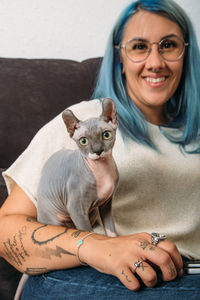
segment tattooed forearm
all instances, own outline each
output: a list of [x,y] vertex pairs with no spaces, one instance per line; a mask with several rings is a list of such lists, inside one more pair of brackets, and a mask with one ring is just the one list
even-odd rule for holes
[[47,268],[27,268],[25,272],[27,275],[35,275],[45,273],[49,271]]
[[62,248],[58,246],[56,246],[56,249],[48,248],[50,247],[45,247],[45,249],[41,250],[43,249],[38,249],[36,250],[36,254],[39,258],[40,257],[47,259],[51,259],[52,256],[55,256],[61,258],[62,256],[62,254],[70,255],[74,256],[76,255],[72,253],[68,251],[67,251]]
[[69,228],[65,228],[64,232],[61,232],[61,233],[51,237],[52,238],[50,238],[46,240],[40,241],[38,238],[37,240],[36,233],[39,233],[40,235],[41,229],[42,229],[50,225],[45,225],[47,224],[43,225],[37,228],[33,231],[32,236],[31,235],[32,240],[35,244],[42,245],[46,244],[54,240],[64,234],[67,233],[68,229]]
[[124,277],[125,275],[126,280],[129,282],[131,282],[130,278],[129,280],[127,273],[126,275],[124,270],[123,269],[121,273]]
[[7,241],[3,242],[5,252],[9,260],[18,266],[22,266],[24,261],[26,261],[26,257],[29,257],[29,255],[27,251],[25,249],[23,243],[23,237],[26,236],[27,230],[26,226],[23,226],[13,237],[12,239],[8,238]]
[[25,255],[25,256],[29,256],[29,255],[25,249],[23,243],[23,236],[27,235],[26,234],[26,226],[25,226],[20,230],[19,231],[19,238],[20,246],[22,250]]
[[26,221],[32,223],[37,221],[37,219],[33,217],[27,217]]

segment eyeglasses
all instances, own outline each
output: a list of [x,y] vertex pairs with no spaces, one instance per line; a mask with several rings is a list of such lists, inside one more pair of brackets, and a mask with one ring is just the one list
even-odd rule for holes
[[127,56],[130,60],[136,63],[142,62],[146,60],[150,54],[152,50],[152,45],[157,43],[158,47],[158,51],[164,60],[173,62],[178,60],[183,56],[185,49],[185,47],[189,45],[188,43],[184,43],[186,42],[181,38],[175,35],[171,35],[158,42],[154,42],[150,43],[148,40],[140,38],[133,38],[129,40],[123,45],[115,46],[115,48],[120,49],[124,48]]

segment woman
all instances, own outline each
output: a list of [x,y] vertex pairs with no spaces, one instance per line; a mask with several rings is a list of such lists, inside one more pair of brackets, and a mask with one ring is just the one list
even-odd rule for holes
[[[119,117],[120,131],[118,131],[114,152],[120,175],[120,184],[113,202],[113,213],[118,237],[110,238],[101,234],[102,230],[100,226],[96,226],[93,234],[59,226],[38,224],[37,219],[37,202],[36,195],[39,176],[42,167],[50,155],[61,148],[74,148],[70,141],[66,139],[65,129],[60,115],[38,133],[26,151],[4,174],[11,192],[0,212],[0,224],[5,230],[0,233],[0,254],[22,272],[38,276],[31,276],[26,283],[22,299],[93,299],[97,297],[101,299],[157,299],[161,297],[165,299],[198,299],[199,291],[199,276],[183,276],[183,259],[200,259],[199,242],[200,224],[198,211],[200,207],[199,197],[200,163],[198,136],[200,125],[199,108],[200,91],[197,80],[200,76],[198,45],[190,21],[181,8],[171,0],[138,0],[128,6],[119,18],[111,35],[100,72],[94,98],[112,97],[115,101]],[[71,107],[77,116],[98,116],[101,110],[100,100],[92,100]],[[77,268],[82,262],[89,267]],[[51,141],[56,132],[56,139],[53,145]],[[166,235],[161,235],[156,232],[161,232]]]

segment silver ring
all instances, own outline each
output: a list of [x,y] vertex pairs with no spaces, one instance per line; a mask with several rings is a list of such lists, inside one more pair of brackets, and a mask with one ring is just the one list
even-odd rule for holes
[[134,265],[135,267],[135,271],[139,266],[140,268],[140,264],[144,261],[142,259],[141,261],[135,262]]
[[166,235],[164,235],[157,233],[152,233],[151,236],[152,244],[156,245],[161,241],[165,240],[166,239]]

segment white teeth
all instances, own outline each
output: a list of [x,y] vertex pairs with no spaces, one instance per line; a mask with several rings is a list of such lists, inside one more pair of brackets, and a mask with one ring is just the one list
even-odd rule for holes
[[148,82],[157,83],[165,81],[165,77],[157,78],[146,77],[145,80]]

